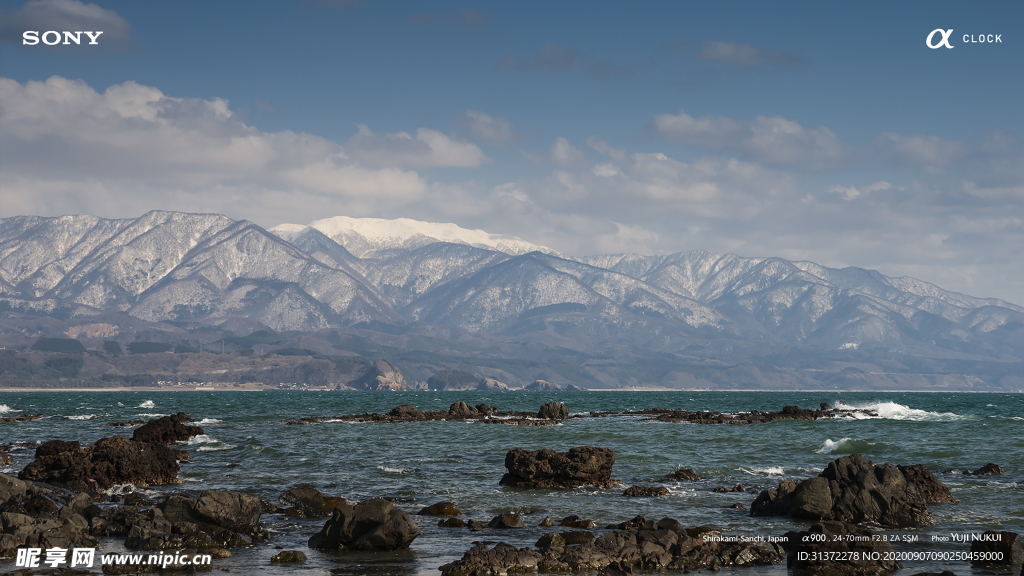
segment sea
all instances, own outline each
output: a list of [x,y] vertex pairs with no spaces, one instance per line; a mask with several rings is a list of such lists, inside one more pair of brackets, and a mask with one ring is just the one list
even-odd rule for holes
[[[181,493],[196,496],[205,489],[245,491],[275,503],[286,489],[305,485],[355,501],[376,497],[400,498],[396,506],[410,513],[423,531],[407,551],[372,553],[321,552],[307,548],[307,539],[322,528],[325,520],[297,519],[266,512],[262,519],[273,538],[214,561],[214,570],[226,569],[235,574],[293,575],[439,575],[439,566],[458,559],[477,542],[530,546],[551,529],[536,527],[542,519],[578,515],[602,526],[642,515],[649,519],[675,518],[685,526],[715,526],[728,536],[779,536],[791,529],[805,529],[810,523],[786,518],[752,518],[748,510],[758,491],[818,475],[832,460],[857,452],[878,464],[924,464],[949,488],[960,503],[929,505],[937,525],[910,529],[877,529],[894,540],[893,550],[933,552],[933,560],[904,561],[903,575],[949,570],[959,575],[1018,575],[1020,570],[974,567],[963,561],[942,561],[942,553],[969,550],[954,537],[998,529],[1024,533],[1024,394],[855,392],[643,392],[621,391],[559,392],[372,392],[234,391],[120,392],[0,392],[0,416],[42,413],[45,419],[0,424],[0,443],[29,443],[12,453],[15,463],[0,470],[13,476],[34,457],[34,445],[51,439],[78,440],[84,445],[115,434],[131,435],[132,429],[109,427],[108,422],[154,418],[183,410],[207,432],[177,447],[191,451],[192,460],[181,464],[180,484],[142,489],[152,497]],[[499,487],[506,453],[513,448],[566,450],[582,444],[610,448],[615,452],[613,477],[627,484],[610,489],[538,490]],[[301,417],[385,413],[404,403],[422,410],[444,410],[460,399],[471,405],[485,403],[506,411],[534,411],[552,399],[565,404],[575,417],[555,426],[511,426],[459,421],[395,423],[324,422],[300,426],[283,424]],[[590,418],[591,411],[624,411],[658,407],[729,412],[779,410],[788,404],[814,409],[822,402],[876,411],[878,416],[744,425],[705,425],[651,421],[637,416]],[[478,532],[437,526],[437,518],[415,515],[422,507],[441,501],[453,501],[467,518],[484,522],[504,512],[521,513],[527,528]],[[671,494],[655,498],[623,497],[622,490],[631,484],[664,485]],[[304,551],[309,560],[299,565],[272,566],[269,559],[283,548]],[[786,565],[722,569],[723,573],[739,575],[786,574]],[[971,476],[949,470],[973,470],[991,462],[1005,469],[1004,476]],[[701,481],[661,482],[680,467],[695,470]],[[122,541],[105,540],[102,553],[123,550]],[[746,492],[716,493],[713,488],[745,486]],[[0,572],[14,571],[14,559],[0,560]]]

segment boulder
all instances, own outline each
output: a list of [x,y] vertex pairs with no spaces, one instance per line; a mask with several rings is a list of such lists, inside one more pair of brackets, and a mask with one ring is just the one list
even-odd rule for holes
[[536,542],[535,546],[538,548],[548,548],[558,546],[565,546],[567,541],[559,534],[554,531],[543,536]]
[[609,487],[622,483],[611,479],[611,474],[614,463],[614,451],[610,449],[590,446],[575,447],[564,453],[548,449],[533,451],[518,448],[508,452],[505,459],[505,465],[508,470],[498,484],[505,486],[540,488],[574,488],[588,484],[603,488]]
[[458,507],[453,502],[447,501],[442,501],[425,507],[418,512],[417,515],[438,516],[459,516],[462,514]]
[[56,440],[41,444],[36,450],[36,459],[25,467],[19,474],[20,479],[51,484],[78,491],[100,492],[117,484],[131,483],[138,487],[178,483],[177,474],[180,468],[173,452],[163,444],[134,441],[120,436],[101,439],[88,448],[82,449],[77,441],[67,442]]
[[17,547],[35,547],[40,548],[97,546],[97,541],[89,533],[89,524],[84,511],[93,505],[92,498],[82,492],[78,494],[51,486],[23,481],[0,473],[0,558],[14,557]]
[[495,516],[489,523],[488,526],[492,528],[504,529],[521,528],[525,527],[525,524],[519,515],[514,513],[506,513]]
[[184,412],[151,420],[141,426],[135,430],[132,439],[136,441],[166,444],[186,441],[196,436],[205,434],[203,428],[196,426],[187,426],[186,423],[194,422]]
[[814,524],[806,531],[786,533],[787,567],[794,572],[848,576],[872,576],[894,572],[902,568],[901,564],[891,558],[892,548],[888,540],[875,538],[875,533],[844,522],[827,521]]
[[392,409],[387,415],[397,418],[416,418],[421,413],[412,406],[408,404],[403,404]]
[[660,486],[646,486],[632,485],[623,492],[623,496],[634,497],[659,497],[671,494],[667,488]]
[[381,499],[372,499],[358,504],[343,504],[336,507],[331,518],[325,524],[321,531],[310,538],[308,543],[310,547],[325,550],[397,550],[407,548],[420,533],[418,526],[405,512],[393,508],[393,504],[389,501]]
[[971,563],[977,565],[1003,565],[1007,566],[1024,563],[1024,548],[1022,548],[1021,537],[1018,533],[1006,531],[986,531],[980,535],[980,539],[973,541],[970,549],[972,553],[991,553],[976,560],[972,558]]
[[1005,471],[998,465],[993,463],[989,463],[970,473],[972,475],[1004,475]]
[[262,507],[257,496],[239,492],[207,490],[201,493],[198,499],[174,494],[153,509],[141,510],[136,507],[127,507],[99,513],[99,517],[107,522],[104,535],[111,536],[127,531],[125,546],[130,549],[159,550],[187,548],[238,548],[268,538],[260,522]]
[[665,479],[675,481],[693,481],[700,480],[700,477],[691,469],[677,469]]
[[437,525],[440,527],[457,528],[465,527],[466,523],[462,519],[451,517],[453,518],[448,518],[439,521]]
[[341,497],[327,495],[311,487],[300,487],[288,490],[279,497],[279,502],[284,505],[293,507],[302,512],[302,517],[311,518],[326,518],[331,516],[333,511],[337,506],[346,504],[346,499]]
[[806,520],[835,520],[848,523],[861,523],[874,522],[887,527],[910,527],[934,524],[935,520],[926,508],[928,503],[955,502],[947,487],[937,480],[931,472],[922,465],[908,466],[876,465],[863,459],[859,453],[834,460],[819,476],[796,483],[783,481],[777,488],[762,491],[751,506],[751,516],[787,515]]
[[569,417],[569,412],[566,406],[556,401],[551,401],[543,405],[538,412],[538,417],[540,418],[552,420],[563,420]]
[[307,556],[302,552],[298,550],[283,550],[283,551],[273,556],[269,561],[273,563],[299,563],[307,561]]
[[459,401],[452,404],[449,409],[448,414],[453,418],[467,418],[478,415],[478,413],[476,409],[467,405],[464,401]]

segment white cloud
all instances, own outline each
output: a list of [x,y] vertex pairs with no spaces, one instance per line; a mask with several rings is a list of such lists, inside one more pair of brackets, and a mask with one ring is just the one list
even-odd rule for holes
[[792,67],[804,65],[803,57],[793,53],[778,52],[767,48],[729,41],[706,41],[697,55],[698,59],[719,62],[730,65],[745,67]]
[[758,116],[753,122],[745,122],[722,116],[707,115],[696,119],[681,110],[678,115],[662,114],[655,116],[650,127],[658,137],[689,147],[712,152],[725,152],[737,154],[747,159],[775,166],[797,169],[814,170],[838,167],[850,161],[853,155],[851,147],[840,140],[836,134],[826,127],[806,128],[794,121],[778,116]]
[[352,157],[368,164],[377,166],[458,167],[476,167],[492,161],[475,144],[455,140],[438,131],[419,127],[415,137],[405,132],[400,132],[383,136],[375,135],[366,125],[359,125],[357,134],[347,142],[345,148]]
[[505,146],[517,138],[517,133],[510,121],[504,118],[496,118],[485,113],[467,109],[457,120],[462,129],[469,137],[481,140],[492,146],[499,147]]
[[915,168],[929,174],[942,174],[954,163],[964,158],[968,151],[963,143],[944,139],[934,136],[905,136],[894,133],[888,132],[880,135],[873,141],[876,149],[883,161],[897,166]]
[[894,187],[886,181],[879,181],[872,184],[859,188],[851,186],[844,186],[836,185],[829,188],[828,192],[842,196],[846,200],[853,200],[859,197],[868,195],[874,192],[882,191],[890,189]]
[[559,136],[551,146],[549,151],[551,162],[557,166],[566,167],[576,167],[589,164],[589,160],[583,152],[571,145],[567,139]]

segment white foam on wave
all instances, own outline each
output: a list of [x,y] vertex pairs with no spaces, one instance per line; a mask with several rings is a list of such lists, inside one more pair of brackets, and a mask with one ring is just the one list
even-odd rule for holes
[[874,418],[913,421],[948,421],[961,419],[965,417],[959,414],[934,412],[917,409],[894,402],[878,402],[859,405],[853,405],[840,401],[836,403],[836,408],[842,410],[864,410],[876,412],[879,416],[871,416],[853,411],[849,416],[855,419],[870,419]]
[[218,419],[212,418],[205,418],[200,421],[196,423],[199,424],[208,424],[206,425],[212,424],[223,423],[223,421]]
[[3,414],[13,412],[21,412],[21,410],[14,409],[5,404],[0,404],[0,414]]
[[845,437],[838,441],[834,441],[830,439],[826,439],[817,452],[817,453],[822,454],[826,454],[834,452],[838,448],[844,443],[852,439],[848,437]]
[[197,449],[198,452],[204,452],[221,451],[234,449],[239,447],[234,445],[228,444],[223,444],[216,446],[202,446]]
[[206,434],[202,434],[191,438],[185,442],[185,444],[192,445],[204,444],[213,443],[219,443],[220,441]]
[[148,400],[143,402],[137,407],[140,408],[155,408],[155,404],[152,400]]
[[844,437],[837,441],[827,438],[816,452],[820,454],[843,453],[861,452],[877,445],[872,442],[864,440],[860,440],[848,437]]
[[784,474],[784,469],[780,466],[770,466],[772,467],[754,468],[747,469],[741,467],[739,470],[751,475],[760,475],[775,476]]
[[382,471],[386,473],[397,474],[407,474],[415,472],[414,468],[393,467],[383,466],[377,466],[377,469]]
[[166,416],[169,414],[149,413],[138,413],[140,414],[136,414],[136,416],[152,418],[157,418],[161,417]]
[[66,416],[67,419],[72,420],[87,420],[92,419],[96,417],[96,415],[77,415],[73,416]]

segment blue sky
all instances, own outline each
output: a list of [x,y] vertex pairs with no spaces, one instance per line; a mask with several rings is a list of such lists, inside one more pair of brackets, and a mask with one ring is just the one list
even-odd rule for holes
[[[133,217],[151,209],[212,211],[270,226],[338,215],[417,218],[514,235],[576,255],[606,252],[664,253],[694,249],[809,260],[831,266],[857,266],[924,279],[947,288],[1024,304],[1024,160],[1021,155],[1024,6],[1021,2],[787,3],[578,2],[448,3],[305,0],[294,2],[79,2],[75,0],[0,1],[0,215],[89,213],[105,217]],[[98,46],[23,46],[23,30],[105,30]],[[924,40],[934,28],[951,29],[951,48],[928,49]],[[962,35],[1001,34],[999,43],[965,43]]]

